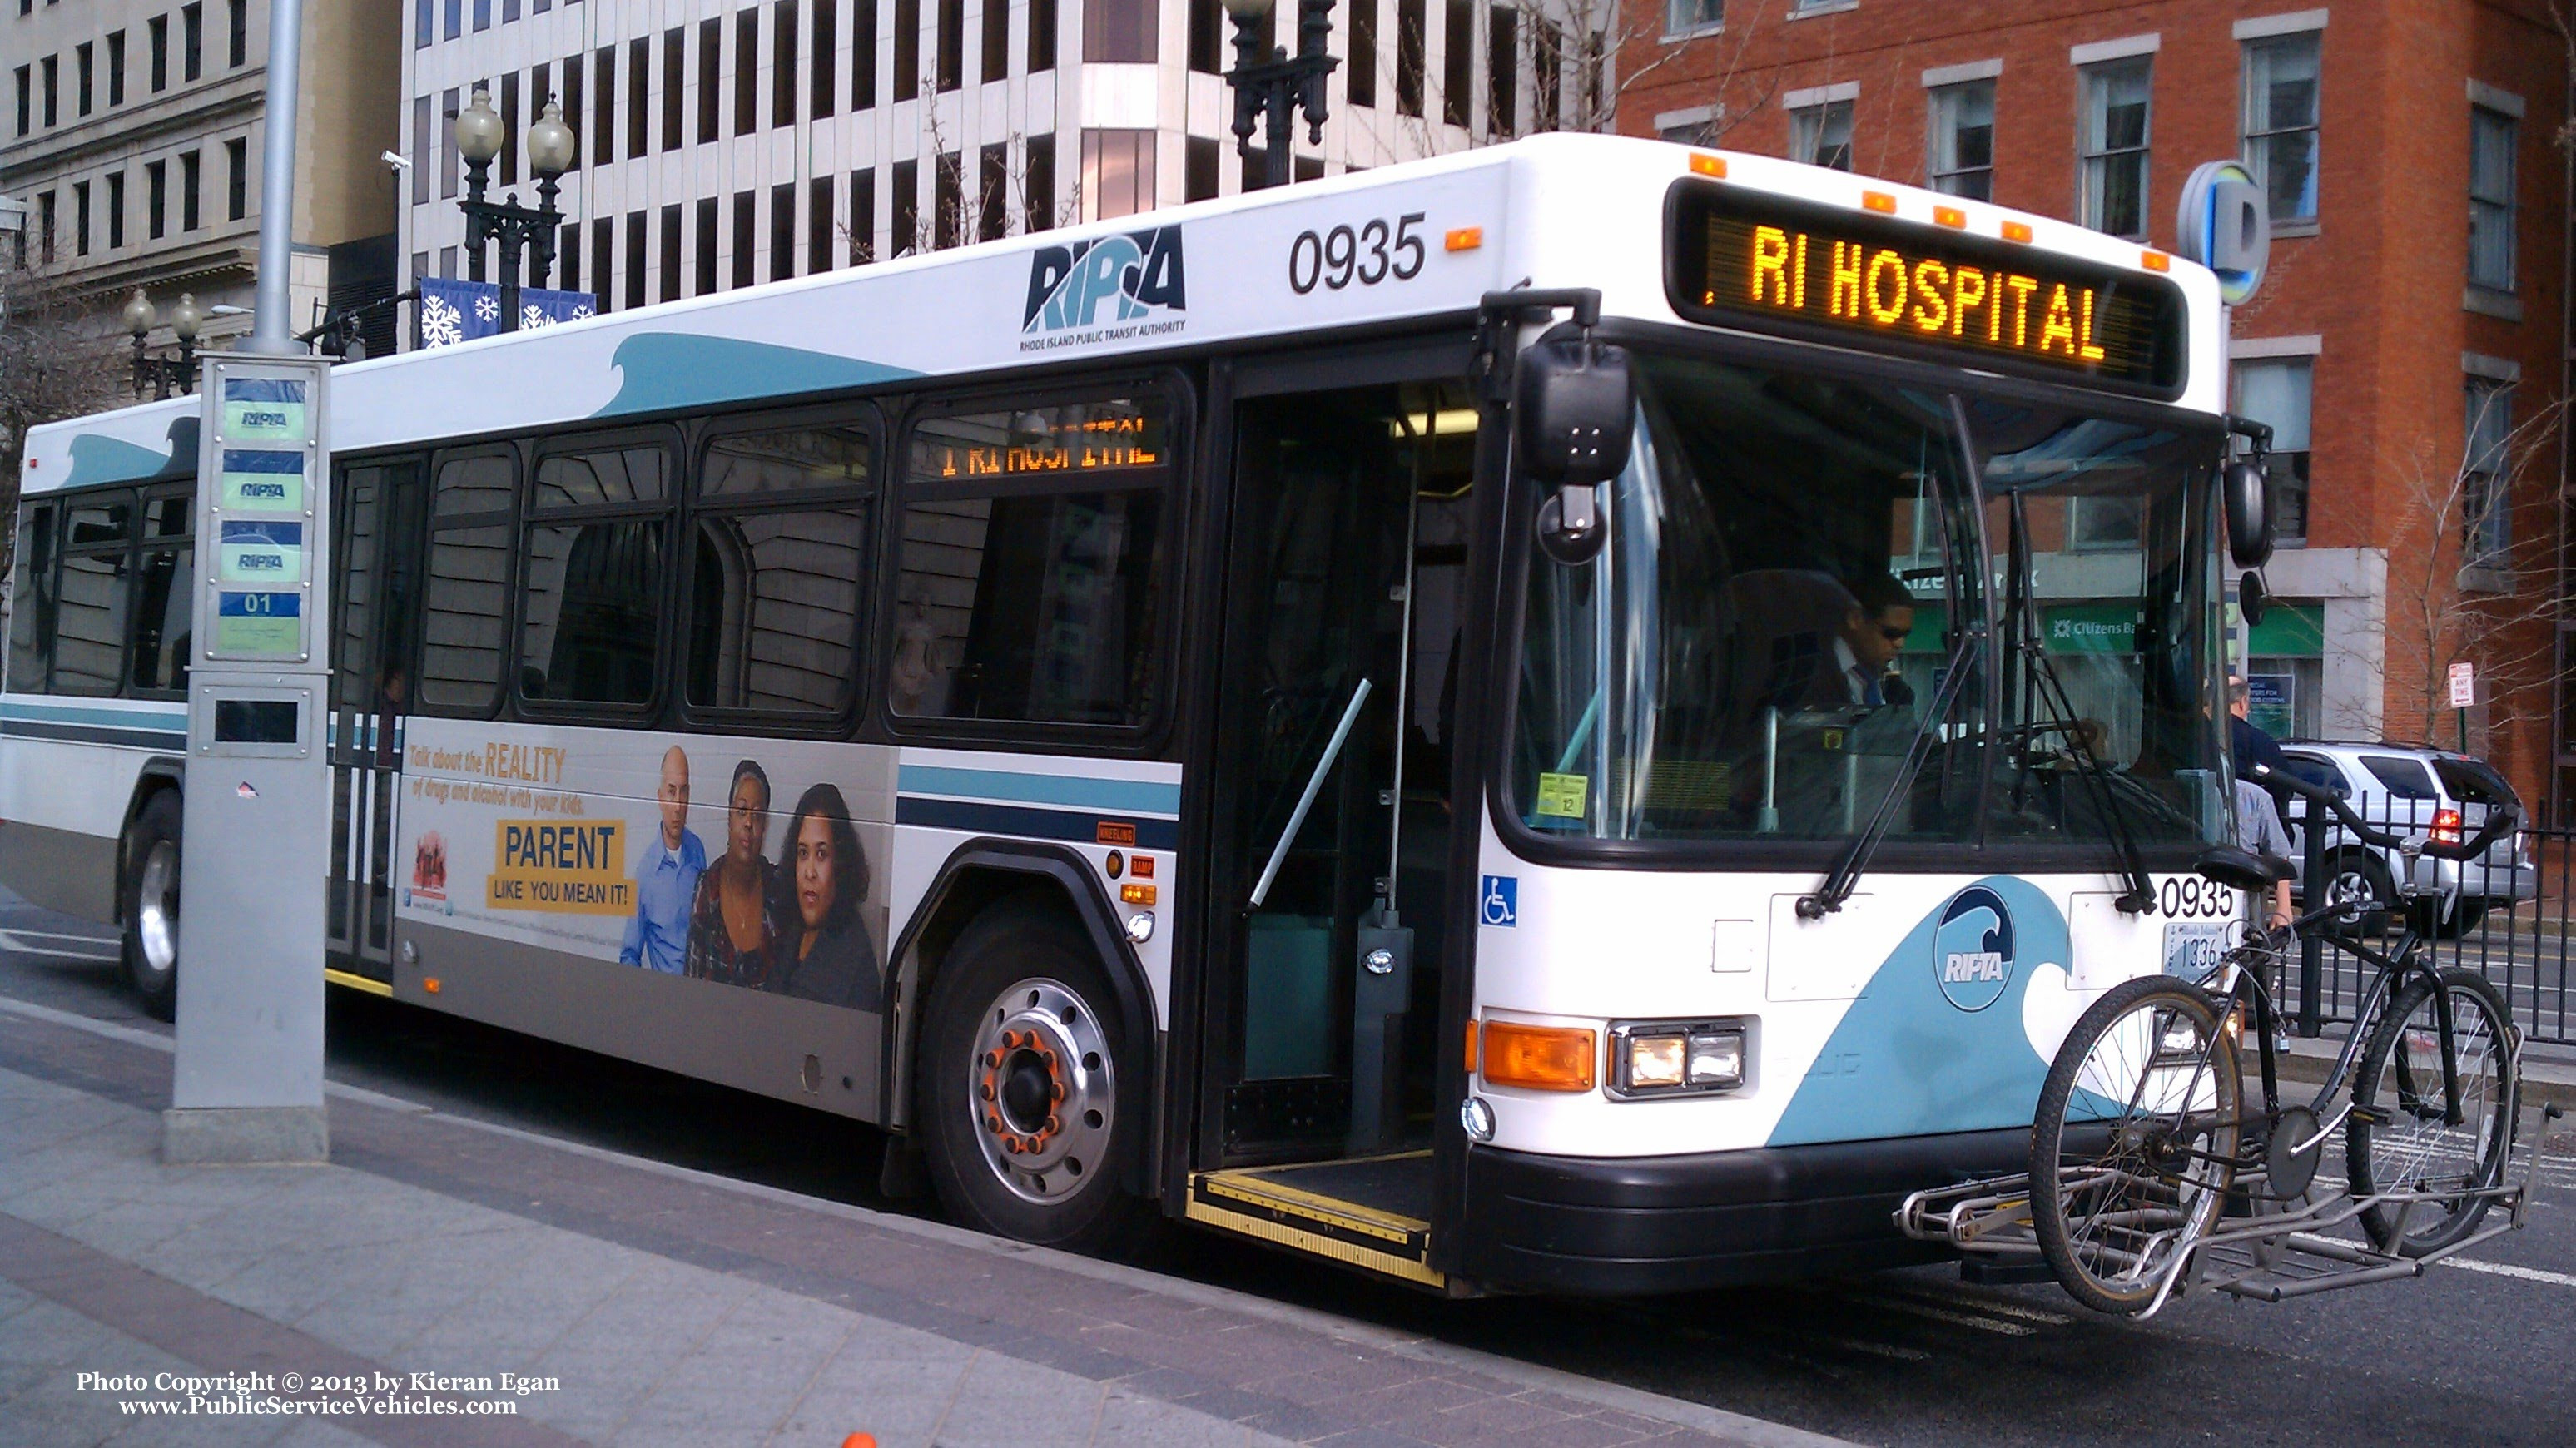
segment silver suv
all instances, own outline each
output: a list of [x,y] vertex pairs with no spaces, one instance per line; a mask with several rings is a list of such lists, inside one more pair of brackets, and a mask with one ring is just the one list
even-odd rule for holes
[[[2521,806],[2517,795],[2497,771],[2481,760],[2462,754],[2413,746],[2335,741],[2288,741],[2282,746],[2294,774],[2343,795],[2368,823],[2455,842],[2477,835],[2496,805]],[[2490,909],[2536,898],[2537,876],[2525,834],[2518,830],[2494,843],[2479,860],[2463,862],[2420,857],[2412,862],[2417,923],[2435,935],[2455,936],[2475,930]],[[2393,902],[2407,862],[2397,851],[2373,849],[2351,838],[2340,824],[2329,823],[2324,843],[2331,898]],[[2306,845],[2297,804],[2282,808],[2295,862],[2304,871]],[[2364,918],[2365,930],[2384,928],[2384,918]]]

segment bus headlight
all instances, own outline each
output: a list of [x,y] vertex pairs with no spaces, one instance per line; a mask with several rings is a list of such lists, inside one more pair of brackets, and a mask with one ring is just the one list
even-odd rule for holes
[[1739,1090],[1745,1082],[1745,1023],[1731,1022],[1641,1022],[1616,1024],[1612,1029],[1613,1078],[1609,1094],[1622,1099]]

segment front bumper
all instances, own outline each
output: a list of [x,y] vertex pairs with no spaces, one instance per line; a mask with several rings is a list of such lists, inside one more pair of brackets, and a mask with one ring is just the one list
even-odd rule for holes
[[1885,1268],[1938,1259],[1940,1250],[1902,1237],[1891,1218],[1904,1197],[1915,1190],[2026,1170],[2030,1136],[2027,1127],[1926,1137],[1768,1148],[1667,1157],[1579,1158],[1471,1146],[1468,1152],[1462,1273],[1491,1286],[1579,1294],[1645,1294]]

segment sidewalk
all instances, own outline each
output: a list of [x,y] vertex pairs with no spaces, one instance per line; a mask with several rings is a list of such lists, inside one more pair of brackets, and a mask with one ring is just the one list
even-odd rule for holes
[[341,1087],[329,1097],[334,1164],[317,1168],[163,1167],[156,1154],[171,1065],[166,1039],[0,998],[0,1424],[10,1445],[191,1443],[308,1445],[839,1444],[860,1433],[882,1445],[1035,1448],[1063,1445],[1743,1444],[1782,1448],[1830,1439],[1175,1279],[575,1146]]

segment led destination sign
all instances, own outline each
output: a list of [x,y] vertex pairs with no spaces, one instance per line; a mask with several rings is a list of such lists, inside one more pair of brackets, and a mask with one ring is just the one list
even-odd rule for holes
[[1163,408],[1158,401],[1122,399],[1021,412],[968,414],[925,421],[915,435],[914,475],[918,480],[949,482],[1160,468],[1168,461]]
[[2084,262],[2023,245],[1711,184],[1685,182],[1676,187],[1669,208],[1668,292],[1677,312],[1694,321],[1814,334],[1866,335],[1910,349],[1927,349],[2000,370],[2078,378],[2165,397],[2180,391],[2184,373],[2183,305],[2179,289],[2168,280]]

